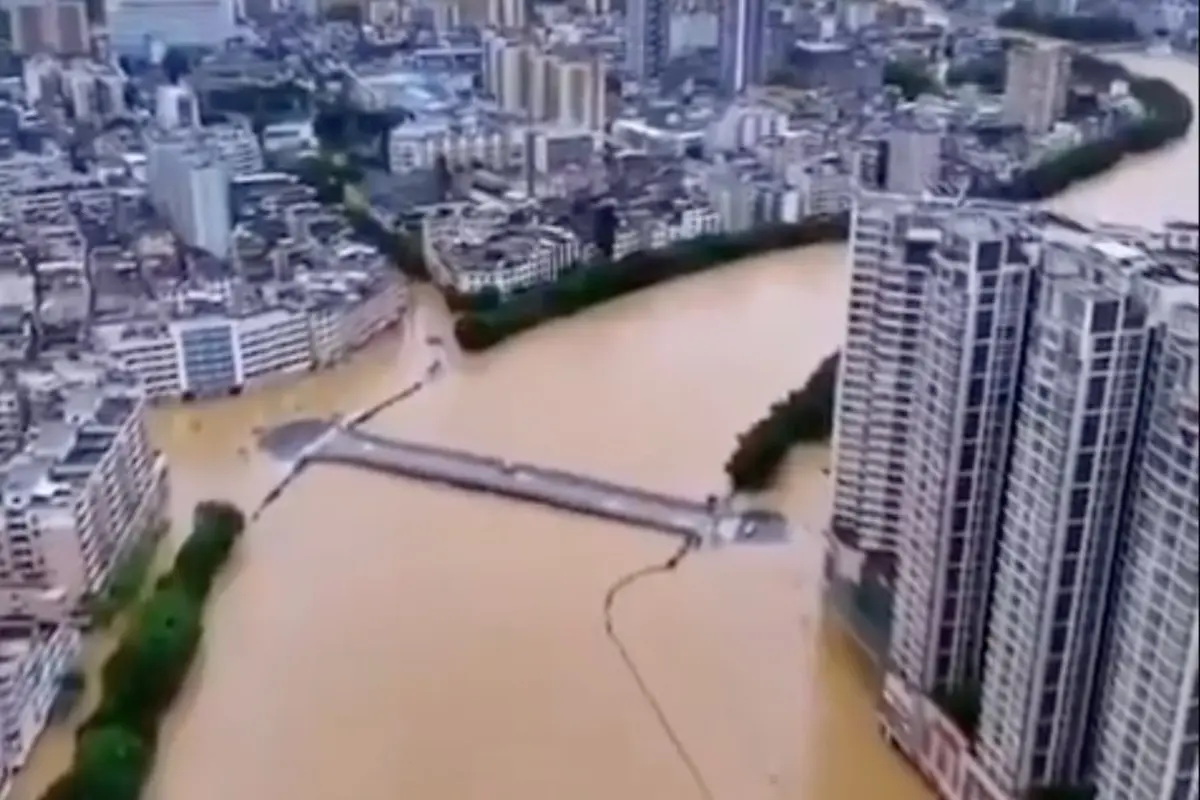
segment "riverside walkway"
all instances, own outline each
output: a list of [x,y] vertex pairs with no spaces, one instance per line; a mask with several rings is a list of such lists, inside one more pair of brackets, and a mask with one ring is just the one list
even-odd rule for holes
[[401,441],[343,427],[335,427],[302,456],[305,462],[349,465],[472,491],[527,501],[562,510],[605,519],[673,535],[692,537],[709,544],[728,542],[777,542],[787,539],[787,525],[782,515],[762,511],[733,512],[719,503],[708,504],[563,471],[535,466],[453,449]]

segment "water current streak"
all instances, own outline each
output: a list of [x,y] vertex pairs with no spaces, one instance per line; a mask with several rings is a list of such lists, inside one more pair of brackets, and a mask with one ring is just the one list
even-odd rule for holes
[[616,631],[612,611],[618,595],[641,579],[654,575],[673,572],[689,553],[700,545],[700,537],[694,535],[686,537],[679,549],[666,561],[641,568],[622,577],[612,584],[605,595],[604,610],[605,633],[614,646],[638,687],[644,699],[653,712],[660,726],[695,783],[701,797],[705,800],[715,800],[715,796],[694,759],[678,734],[654,692],[642,676],[640,669],[619,635]]

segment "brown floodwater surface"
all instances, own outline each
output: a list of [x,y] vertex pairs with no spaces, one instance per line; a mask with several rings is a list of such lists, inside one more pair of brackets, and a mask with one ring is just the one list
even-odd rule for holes
[[[649,703],[605,629],[604,596],[620,577],[669,557],[678,543],[668,538],[511,502],[434,488],[375,474],[323,466],[310,469],[248,530],[240,555],[210,609],[204,653],[165,732],[149,797],[162,800],[928,800],[927,790],[875,735],[871,673],[835,629],[822,622],[819,599],[820,529],[828,510],[825,449],[798,451],[774,500],[797,526],[791,545],[696,552],[674,573],[650,575],[621,591],[613,607],[614,630],[653,698]],[[840,344],[847,279],[843,247],[829,246],[773,255],[663,286],[532,332],[482,357],[450,356],[441,377],[370,424],[375,431],[556,466],[697,497],[723,488],[722,464],[739,432]],[[448,332],[448,316],[432,293],[421,291],[403,336],[380,343],[344,368],[228,401],[157,412],[155,437],[171,459],[178,536],[193,501],[217,494],[254,506],[283,470],[256,448],[255,431],[291,420],[362,409],[415,380],[433,355],[425,337]],[[1144,221],[1150,205],[1167,217],[1196,218],[1196,141],[1077,189],[1063,202],[1090,217]],[[27,767],[16,800],[30,800],[67,761],[70,734],[54,729]],[[1196,96],[1196,69],[1173,61],[1152,65]],[[657,705],[701,777],[701,789],[659,721]]]

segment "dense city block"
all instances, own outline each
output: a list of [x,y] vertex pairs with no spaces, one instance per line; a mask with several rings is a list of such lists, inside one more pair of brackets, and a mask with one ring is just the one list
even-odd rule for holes
[[[234,505],[206,501],[165,574],[153,574],[170,525],[170,469],[150,435],[153,406],[224,399],[340,365],[381,336],[437,351],[420,380],[377,408],[419,392],[446,365],[440,333],[414,342],[415,304],[442,293],[462,351],[480,353],[533,327],[651,287],[762,254],[849,240],[847,341],[743,433],[725,467],[732,493],[708,498],[703,517],[772,486],[794,444],[832,442],[829,584],[864,609],[884,672],[881,729],[950,800],[1069,797],[1095,789],[1098,800],[1196,799],[1196,228],[1193,220],[1149,231],[1054,218],[1031,204],[1187,135],[1195,111],[1177,87],[1109,63],[1109,44],[1196,59],[1196,2],[946,2],[944,12],[882,0],[651,0],[552,2],[449,0],[0,0],[0,713],[0,797],[7,795],[46,725],[64,720],[91,680],[103,698],[81,729],[72,765],[43,800],[137,800],[153,767],[161,727],[203,641],[203,609],[247,522]],[[105,630],[120,641],[99,676],[84,676],[84,633]]]

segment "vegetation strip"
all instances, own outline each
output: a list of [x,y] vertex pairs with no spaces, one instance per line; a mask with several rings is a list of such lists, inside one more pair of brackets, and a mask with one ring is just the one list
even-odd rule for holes
[[[1073,67],[1078,77],[1095,82],[1127,80],[1132,95],[1142,103],[1146,116],[1105,139],[1088,143],[1042,163],[1009,183],[991,187],[984,193],[993,198],[1017,201],[1037,201],[1051,198],[1074,184],[1114,168],[1126,155],[1155,151],[1187,135],[1195,114],[1189,99],[1167,81],[1135,76],[1120,65],[1083,55],[1076,57]],[[741,434],[724,468],[733,491],[759,491],[772,486],[793,445],[827,440],[832,432],[836,401],[836,378],[840,356],[837,352],[824,360],[801,390],[794,391],[771,406],[766,415]]]
[[74,760],[69,770],[43,794],[41,800],[139,800],[152,769],[160,724],[182,687],[201,642],[203,608],[217,577],[227,564],[246,524],[242,513],[235,505],[209,500],[196,505],[193,530],[177,554],[171,569],[161,577],[145,602],[137,608],[116,649],[102,670],[102,698],[98,709],[78,730]]

